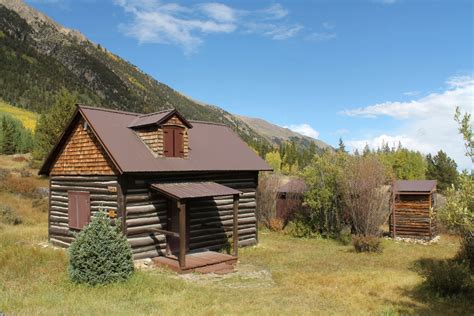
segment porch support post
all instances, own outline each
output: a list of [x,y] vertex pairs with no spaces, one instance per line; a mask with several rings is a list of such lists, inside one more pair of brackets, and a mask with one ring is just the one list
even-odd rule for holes
[[238,255],[238,242],[239,238],[238,233],[238,218],[239,198],[239,194],[234,194],[233,197],[233,254],[236,258]]
[[179,265],[181,269],[184,269],[186,264],[185,262],[186,248],[186,213],[185,215],[186,209],[186,205],[184,201],[180,200],[177,201],[177,206],[179,213]]

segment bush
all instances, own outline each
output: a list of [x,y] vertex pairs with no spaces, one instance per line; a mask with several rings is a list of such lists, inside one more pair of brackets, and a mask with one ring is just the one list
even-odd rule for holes
[[268,224],[268,228],[273,231],[279,232],[283,230],[284,226],[284,222],[283,219],[277,218],[273,218],[269,220]]
[[352,226],[357,235],[370,236],[378,237],[382,234],[381,227],[387,220],[390,214],[389,203],[389,196],[388,187],[384,185],[386,181],[386,173],[382,164],[378,161],[376,157],[367,156],[365,157],[355,157],[349,161],[341,184],[343,193],[343,199],[347,210],[351,218]]
[[349,226],[348,228],[347,226],[343,228],[337,237],[337,239],[341,244],[346,245],[350,245],[352,240],[351,230]]
[[15,194],[19,194],[27,197],[34,198],[38,197],[37,186],[33,178],[22,178],[12,175],[14,174],[10,174],[0,181],[0,191],[9,192]]
[[473,280],[468,265],[462,262],[458,262],[451,260],[442,260],[444,261],[433,262],[426,267],[423,273],[426,279],[426,285],[432,290],[442,296],[453,296],[468,292],[473,290]]
[[23,177],[31,177],[32,175],[32,174],[29,170],[25,169],[21,169],[20,172],[20,176]]
[[382,252],[382,247],[380,238],[372,236],[359,236],[355,235],[353,236],[352,237],[352,242],[356,252],[378,252],[376,253]]
[[17,162],[23,162],[29,160],[26,157],[18,155],[15,155],[12,159],[12,161]]
[[268,227],[270,220],[276,217],[276,205],[277,193],[278,189],[281,185],[281,176],[274,174],[265,174],[261,176],[260,175],[259,180],[257,196],[257,213],[259,217],[259,221]]
[[307,223],[313,231],[327,237],[337,237],[345,223],[343,208],[342,195],[340,181],[344,174],[345,165],[349,156],[343,152],[335,153],[328,151],[320,155],[315,155],[308,166],[304,170],[303,175],[307,188],[304,198],[305,205],[307,205],[307,209],[303,210],[305,212],[300,212],[300,219]]
[[466,261],[469,265],[471,271],[474,271],[474,232],[470,231],[472,232],[465,232],[462,236],[461,241],[461,245],[460,250],[458,254],[458,259],[462,261]]
[[10,171],[9,169],[0,168],[0,179],[4,180],[5,179],[9,176],[11,172]]
[[[103,284],[126,280],[132,275],[134,268],[131,248],[126,238],[122,233],[120,229],[120,225],[113,226],[110,221],[105,212],[101,211],[92,217],[91,223],[84,228],[84,230],[77,234],[75,240],[71,245],[69,249],[69,275],[71,280],[76,283],[85,283],[93,286]],[[118,223],[117,219],[114,223]]]
[[15,213],[10,206],[0,205],[0,222],[2,222],[6,224],[14,225],[18,225],[22,223],[23,222],[22,218]]
[[285,232],[289,235],[293,237],[300,238],[310,238],[319,236],[319,234],[315,233],[308,224],[301,220],[295,220],[288,223],[285,229]]

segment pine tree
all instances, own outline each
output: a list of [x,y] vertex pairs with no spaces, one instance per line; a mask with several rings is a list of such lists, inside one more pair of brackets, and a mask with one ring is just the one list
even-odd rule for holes
[[347,152],[346,149],[345,145],[342,139],[343,138],[339,138],[339,142],[337,151],[340,152],[345,153]]
[[43,160],[58,140],[59,136],[61,135],[71,118],[71,116],[75,109],[75,105],[77,101],[77,94],[71,94],[67,89],[62,89],[56,97],[55,102],[47,112],[41,114],[40,118],[38,121],[35,132],[35,148],[33,152],[33,158],[36,160]]
[[104,211],[100,211],[92,217],[91,223],[84,228],[76,237],[69,249],[69,275],[71,280],[76,283],[84,283],[92,285],[106,284],[126,280],[132,275],[134,269],[130,245],[118,225],[119,220],[115,220],[115,226],[112,226],[110,220]]
[[1,125],[3,137],[2,148],[2,153],[5,154],[10,155],[15,153],[16,151],[16,144],[15,139],[16,141],[17,135],[15,127],[12,121],[7,116],[3,116],[2,119],[2,123]]
[[427,178],[437,180],[437,187],[439,191],[444,192],[453,184],[456,184],[458,179],[457,165],[454,160],[449,157],[446,153],[441,150],[433,157],[429,153],[427,156]]
[[363,153],[362,154],[364,157],[370,154],[371,152],[369,147],[368,144],[366,144],[363,150]]

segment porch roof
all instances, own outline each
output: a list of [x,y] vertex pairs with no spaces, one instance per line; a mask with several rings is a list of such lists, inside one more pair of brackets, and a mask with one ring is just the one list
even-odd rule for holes
[[214,197],[219,196],[234,195],[242,193],[242,192],[223,185],[219,184],[215,182],[181,182],[177,183],[151,183],[150,186],[153,189],[165,195],[174,199],[179,200],[193,198]]

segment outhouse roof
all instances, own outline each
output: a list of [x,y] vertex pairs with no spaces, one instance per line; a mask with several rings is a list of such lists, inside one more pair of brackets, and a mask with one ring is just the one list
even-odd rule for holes
[[394,184],[393,191],[399,193],[431,193],[436,190],[437,180],[397,180]]

